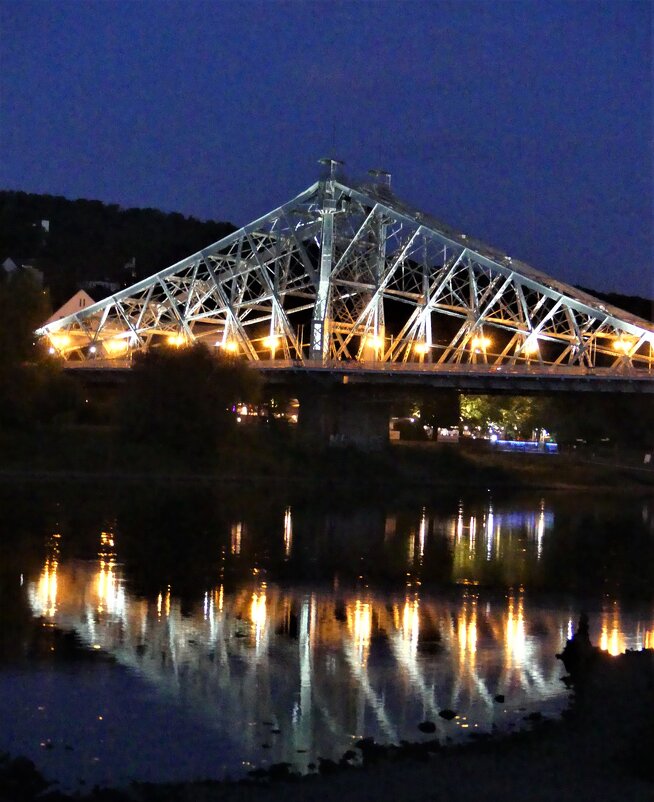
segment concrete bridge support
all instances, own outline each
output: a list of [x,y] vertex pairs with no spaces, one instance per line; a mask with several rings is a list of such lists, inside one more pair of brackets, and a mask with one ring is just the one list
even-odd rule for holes
[[305,389],[299,393],[300,406],[298,424],[300,436],[306,441],[322,445],[355,445],[361,448],[375,450],[383,448],[389,440],[389,422],[391,411],[391,401],[387,398],[379,398],[368,388],[344,385],[337,386]]

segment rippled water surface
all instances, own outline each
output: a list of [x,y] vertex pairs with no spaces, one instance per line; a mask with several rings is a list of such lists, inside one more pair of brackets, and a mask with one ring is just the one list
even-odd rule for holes
[[[496,498],[487,493],[432,498],[413,503],[331,501],[201,488],[94,487],[85,483],[76,487],[2,488],[1,554],[0,751],[26,755],[66,787],[242,775],[252,768],[284,761],[305,772],[321,757],[337,758],[363,735],[386,743],[434,737],[454,740],[522,725],[529,712],[557,713],[567,702],[560,661],[555,659],[583,609],[591,616],[591,637],[611,653],[654,645],[654,507],[648,499],[547,494]],[[417,727],[423,721],[435,722],[435,735],[424,736]],[[457,713],[451,722],[438,715],[445,707]]]

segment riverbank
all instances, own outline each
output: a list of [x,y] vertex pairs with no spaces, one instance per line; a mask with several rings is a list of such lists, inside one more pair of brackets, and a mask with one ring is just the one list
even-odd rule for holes
[[537,802],[623,802],[646,802],[654,798],[654,775],[651,758],[654,741],[654,652],[628,653],[618,658],[602,656],[577,693],[569,712],[561,722],[539,722],[533,730],[502,739],[483,741],[462,747],[442,749],[416,759],[408,749],[404,758],[400,758],[401,751],[388,753],[360,769],[346,769],[318,778],[310,777],[294,782],[268,784],[260,788],[249,786],[188,786],[143,789],[141,799],[153,802],[192,800],[241,802],[283,799],[287,802],[382,802],[401,799],[407,802],[431,802],[442,799],[451,802],[521,800]]
[[116,431],[108,427],[78,426],[29,432],[0,432],[0,479],[36,481],[117,479],[122,481],[203,482],[260,483],[310,487],[317,483],[335,492],[360,491],[366,488],[391,488],[395,491],[450,487],[633,490],[654,490],[654,468],[644,464],[642,454],[572,450],[554,455],[498,452],[479,444],[458,445],[414,442],[390,443],[379,451],[365,451],[354,447],[322,448],[301,443],[292,429],[248,431],[240,430],[226,441],[211,461],[198,461],[191,455],[172,454],[155,446],[120,440]]
[[[614,659],[602,653],[576,690],[569,710],[560,722],[539,721],[537,716],[531,716],[530,730],[507,737],[475,741],[465,746],[443,748],[434,743],[397,749],[373,748],[368,742],[360,745],[355,756],[363,759],[363,766],[349,767],[355,755],[345,755],[341,766],[324,762],[321,773],[295,778],[281,765],[257,779],[243,783],[188,783],[177,785],[135,785],[127,791],[98,790],[80,799],[122,802],[277,802],[381,802],[401,800],[408,802],[431,802],[443,799],[449,802],[525,800],[536,802],[623,802],[647,802],[654,798],[654,771],[651,758],[654,747],[654,651],[627,653]],[[0,763],[0,798],[5,802],[28,802],[37,798],[57,802],[74,798],[51,790],[45,792],[45,782],[25,760]]]

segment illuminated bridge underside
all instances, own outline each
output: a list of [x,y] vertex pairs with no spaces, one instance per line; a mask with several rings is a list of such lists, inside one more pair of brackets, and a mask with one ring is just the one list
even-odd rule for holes
[[205,249],[77,313],[45,326],[37,332],[50,338],[51,348],[73,363],[94,361],[99,367],[126,360],[133,352],[157,345],[181,345],[199,340],[271,367],[280,360],[300,366],[335,365],[344,369],[354,361],[378,370],[385,364],[397,371],[463,369],[472,372],[497,367],[527,368],[532,372],[597,371],[652,378],[654,363],[654,325],[604,303],[447,227],[398,201],[385,183],[345,184],[336,178],[319,181],[282,206]]

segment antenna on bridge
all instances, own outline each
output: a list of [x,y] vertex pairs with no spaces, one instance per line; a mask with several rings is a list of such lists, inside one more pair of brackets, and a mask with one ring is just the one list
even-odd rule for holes
[[319,159],[319,163],[325,166],[329,171],[328,180],[335,180],[338,168],[344,164],[344,162],[340,160],[329,157]]

